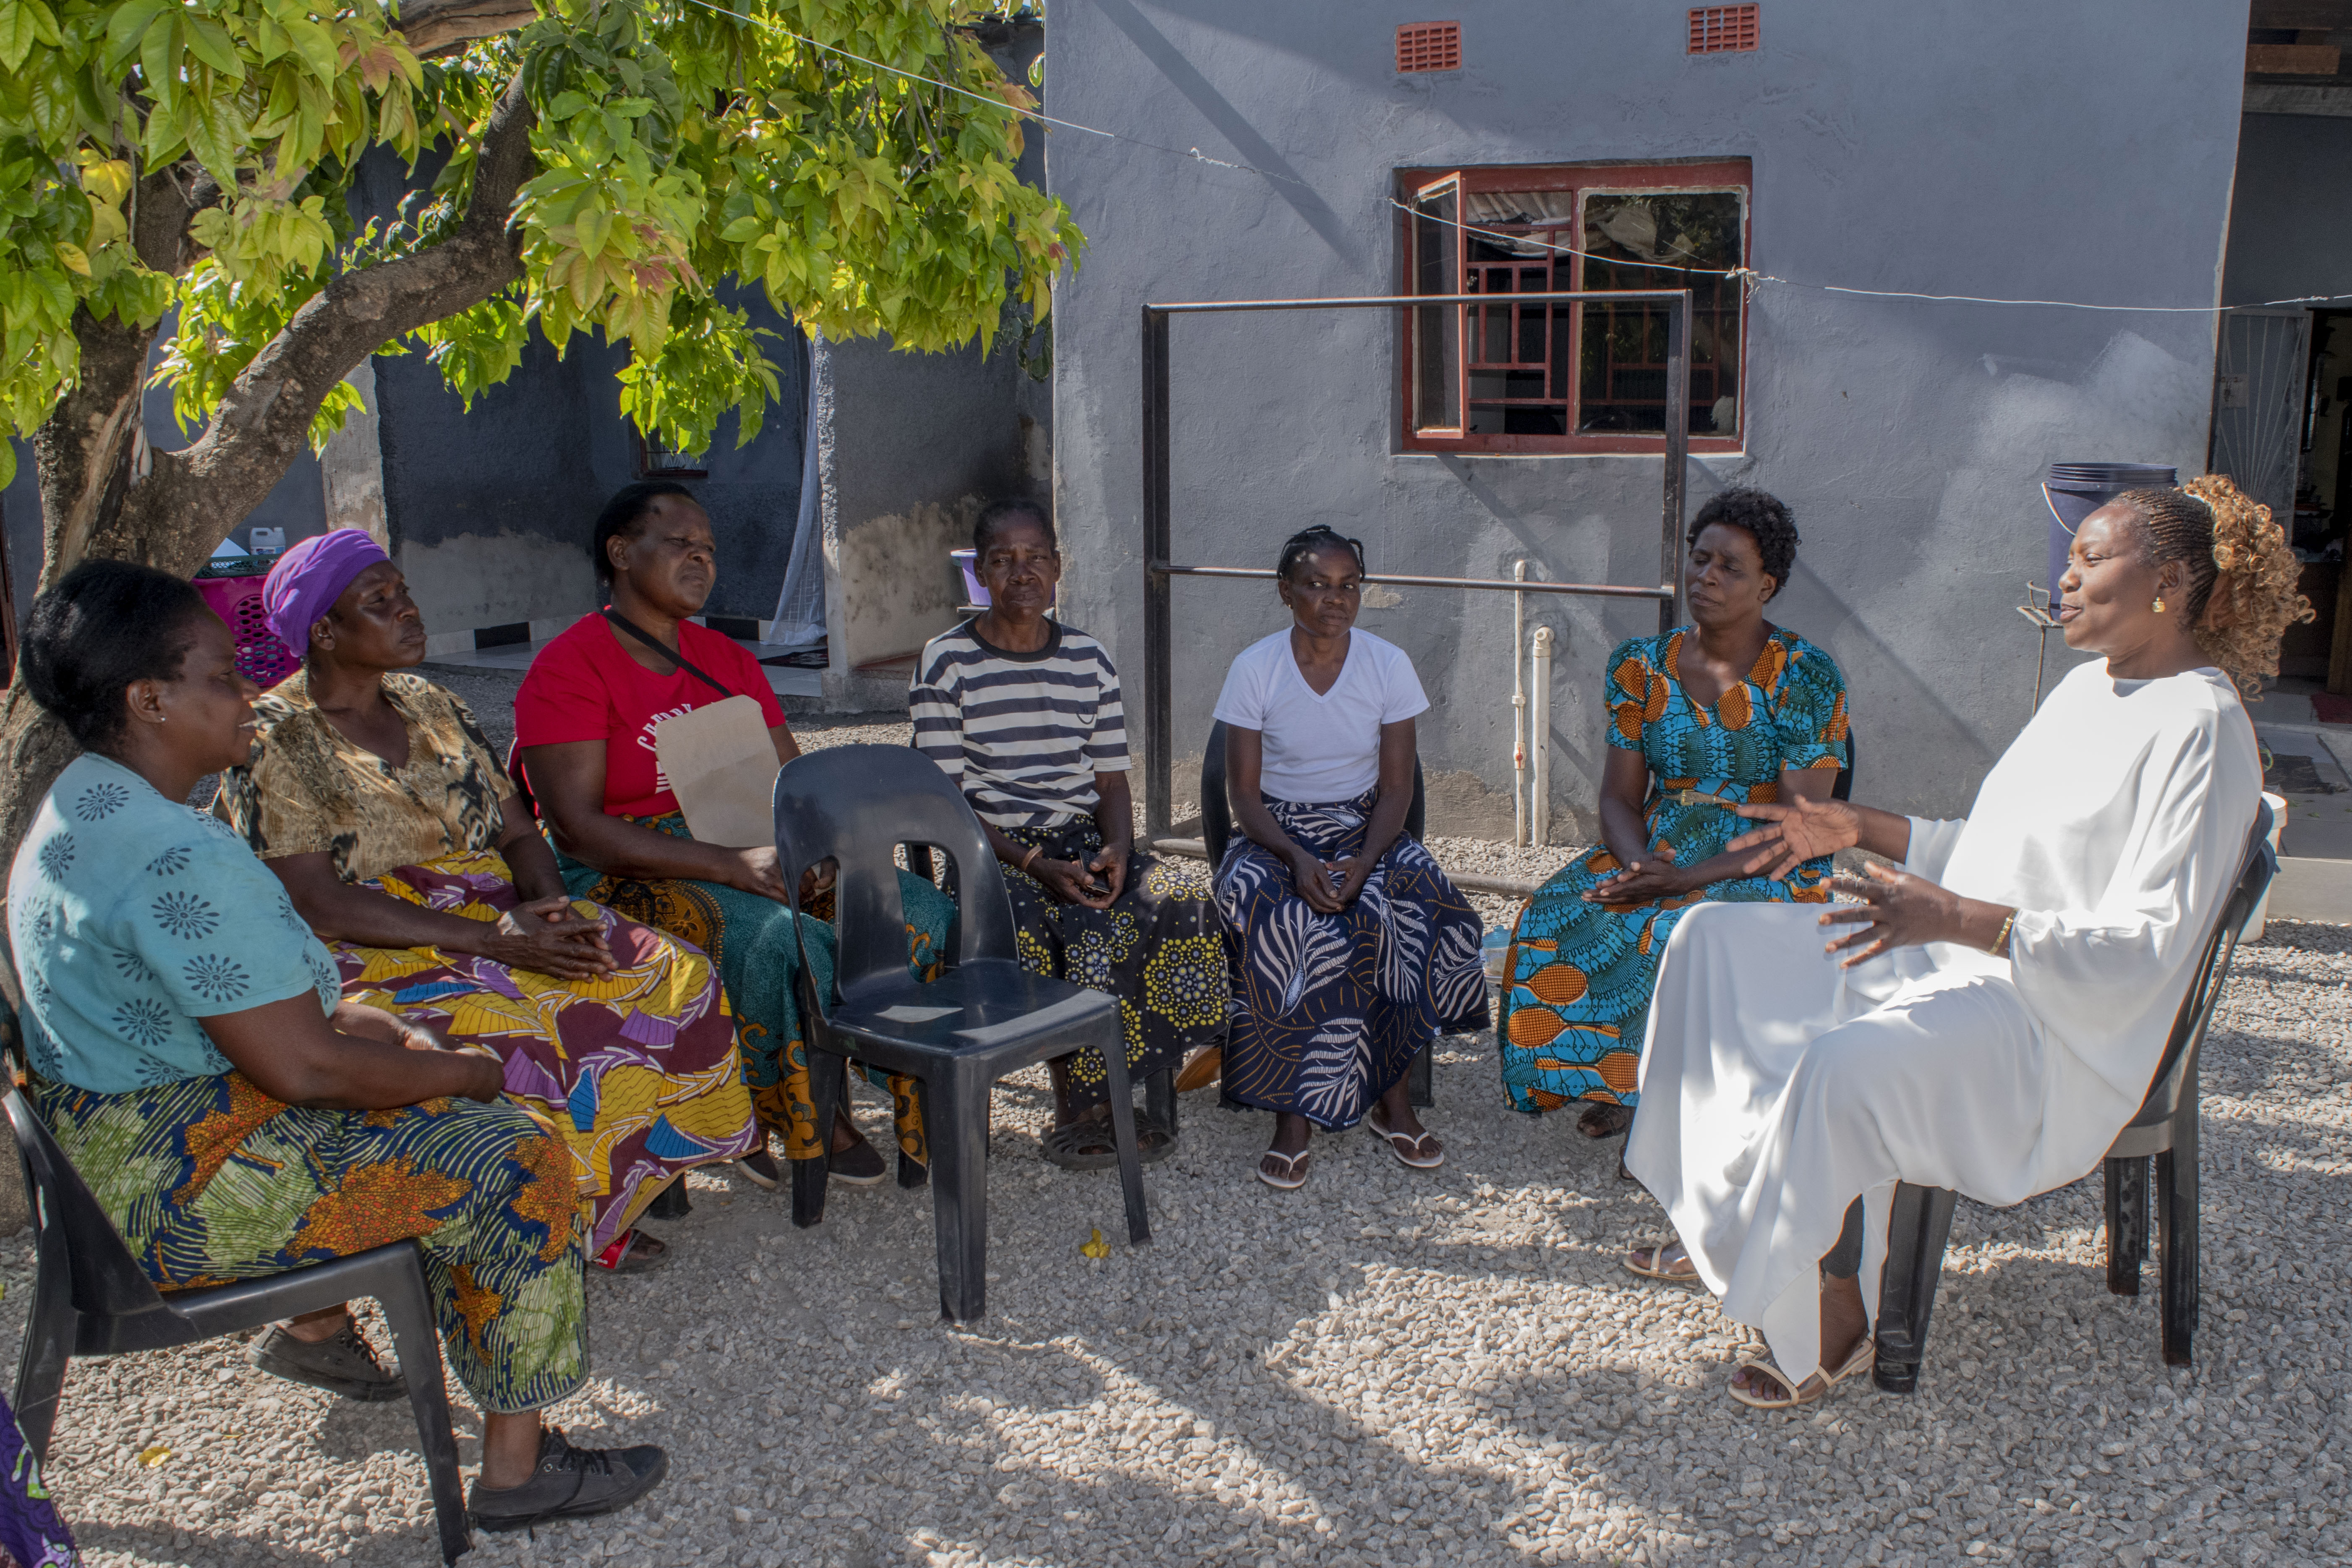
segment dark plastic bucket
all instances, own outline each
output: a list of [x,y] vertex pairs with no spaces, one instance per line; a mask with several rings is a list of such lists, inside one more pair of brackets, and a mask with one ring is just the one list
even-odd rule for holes
[[2120,495],[2135,489],[2173,487],[2177,482],[2177,468],[2171,466],[2110,462],[2059,462],[2052,464],[2042,489],[2052,519],[2048,530],[2050,563],[2046,585],[2054,600],[2064,572],[2074,532],[2087,516]]

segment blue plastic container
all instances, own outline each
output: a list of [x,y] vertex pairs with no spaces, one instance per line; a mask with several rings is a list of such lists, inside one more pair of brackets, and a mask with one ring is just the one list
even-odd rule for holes
[[2064,574],[2074,532],[2086,517],[2118,496],[2133,489],[2168,488],[2177,485],[2177,468],[2171,466],[2111,462],[2058,462],[2052,464],[2042,489],[2049,510],[2049,575],[2044,584],[2053,600],[2058,596],[2058,583]]

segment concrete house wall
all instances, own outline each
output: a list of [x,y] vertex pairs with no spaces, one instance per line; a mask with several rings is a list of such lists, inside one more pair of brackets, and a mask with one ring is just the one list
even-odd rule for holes
[[[1048,177],[1092,239],[1086,263],[1057,297],[1056,493],[1067,554],[1066,617],[1106,639],[1139,695],[1142,663],[1138,307],[1148,300],[1391,294],[1400,289],[1397,169],[1741,157],[1752,160],[1750,265],[1790,280],[1939,293],[2198,307],[2215,301],[2237,145],[2245,16],[2194,0],[2063,6],[1991,0],[1957,11],[1835,1],[1766,6],[1758,51],[1687,55],[1685,8],[1507,0],[1462,11],[1462,70],[1399,76],[1392,31],[1427,13],[1395,3],[1096,0],[1054,12],[1048,58],[1056,114],[1175,152],[1063,132],[1052,136]],[[1852,684],[1861,798],[1921,812],[1957,813],[2030,711],[2037,640],[2013,608],[2047,572],[2039,474],[2052,459],[2116,458],[2203,466],[2213,353],[2212,318],[1871,300],[1767,284],[1749,305],[1744,451],[1690,462],[1691,508],[1732,483],[1767,487],[1794,507],[1805,542],[1773,617],[1831,650]],[[1270,566],[1285,535],[1318,521],[1365,540],[1374,571],[1507,577],[1516,558],[1552,581],[1656,583],[1659,456],[1441,457],[1401,452],[1397,323],[1370,313],[1178,320],[1173,329],[1174,554],[1184,562]],[[1508,598],[1410,587],[1370,593],[1360,624],[1409,651],[1435,705],[1420,729],[1435,831],[1510,830]],[[1555,832],[1590,834],[1603,750],[1600,688],[1610,647],[1656,626],[1652,606],[1529,600],[1561,637],[1552,712]],[[1286,624],[1269,584],[1176,582],[1177,797],[1184,799],[1225,665],[1244,644]]]

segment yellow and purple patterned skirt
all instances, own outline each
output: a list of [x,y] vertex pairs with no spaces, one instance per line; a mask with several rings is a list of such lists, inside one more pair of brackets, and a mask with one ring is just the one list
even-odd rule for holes
[[[754,1149],[759,1136],[736,1047],[736,1024],[710,962],[703,953],[637,921],[582,901],[574,910],[601,922],[617,969],[599,979],[568,980],[436,949],[385,949],[329,943],[341,973],[344,997],[431,1025],[458,1043],[486,1047],[504,1062],[507,1097],[541,1116],[564,1142],[589,1217],[587,1245],[592,1256],[606,1247],[677,1175],[694,1165],[730,1160]],[[407,901],[477,920],[494,921],[521,901],[504,860],[494,852],[474,850],[398,869],[365,884]]]

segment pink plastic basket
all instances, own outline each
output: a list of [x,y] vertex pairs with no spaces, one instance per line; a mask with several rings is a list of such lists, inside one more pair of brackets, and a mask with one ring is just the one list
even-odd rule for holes
[[236,664],[240,673],[267,689],[299,668],[299,660],[275,634],[265,619],[262,597],[264,576],[197,578],[194,585],[236,637]]

